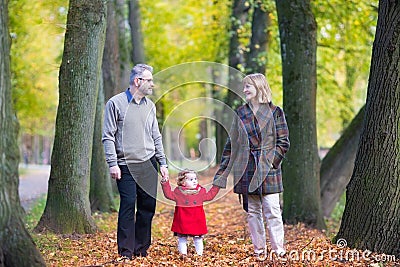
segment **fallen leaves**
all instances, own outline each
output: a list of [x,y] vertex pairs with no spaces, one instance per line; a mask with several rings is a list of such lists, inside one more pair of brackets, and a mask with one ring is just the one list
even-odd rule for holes
[[174,207],[165,203],[158,203],[157,212],[153,220],[152,243],[147,257],[134,258],[130,261],[122,260],[117,253],[116,233],[117,213],[103,214],[95,214],[94,217],[101,230],[97,234],[67,236],[48,234],[32,234],[48,266],[180,266],[291,266],[295,267],[314,266],[369,266],[373,267],[384,266],[400,266],[400,261],[388,255],[380,255],[369,252],[353,250],[346,247],[340,247],[335,244],[321,231],[307,227],[303,224],[291,225],[285,225],[285,236],[287,253],[284,257],[268,254],[258,258],[253,256],[253,249],[247,228],[246,215],[237,199],[236,195],[231,192],[217,201],[204,206],[207,217],[207,224],[209,233],[204,237],[204,256],[197,256],[195,252],[192,239],[189,238],[188,247],[188,256],[182,258],[178,253],[176,239],[170,230]]

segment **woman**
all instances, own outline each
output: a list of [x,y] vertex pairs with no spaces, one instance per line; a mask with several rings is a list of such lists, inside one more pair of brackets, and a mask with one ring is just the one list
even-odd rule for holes
[[233,167],[234,174],[234,192],[240,195],[243,199],[243,207],[247,213],[248,224],[255,255],[259,256],[265,254],[266,240],[263,218],[263,214],[267,221],[269,235],[272,251],[281,257],[286,253],[284,247],[284,231],[279,200],[279,193],[283,191],[281,168],[281,162],[289,148],[288,128],[283,110],[279,107],[272,104],[272,93],[264,74],[257,73],[248,75],[243,80],[244,92],[247,103],[237,108],[233,124],[223,152],[220,167],[215,176],[213,184],[222,188],[226,188],[227,176]]

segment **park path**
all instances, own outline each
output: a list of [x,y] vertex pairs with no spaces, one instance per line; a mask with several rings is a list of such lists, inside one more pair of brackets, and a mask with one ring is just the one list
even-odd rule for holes
[[24,170],[22,174],[20,174],[19,185],[19,195],[22,207],[27,211],[29,210],[38,198],[47,193],[49,174],[50,176],[50,165],[21,165],[21,168]]

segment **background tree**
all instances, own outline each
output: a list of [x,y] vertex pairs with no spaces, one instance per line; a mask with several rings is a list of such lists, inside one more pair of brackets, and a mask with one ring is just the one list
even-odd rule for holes
[[106,35],[101,71],[102,69],[102,75],[99,86],[99,91],[97,99],[95,123],[93,137],[93,141],[92,160],[90,174],[90,191],[89,198],[92,211],[98,210],[101,211],[110,211],[115,209],[114,205],[113,192],[119,192],[115,182],[111,181],[110,172],[105,161],[104,150],[101,140],[103,120],[104,105],[107,100],[124,89],[123,86],[126,81],[122,80],[124,69],[123,63],[125,60],[121,57],[124,41],[121,37],[121,31],[119,25],[119,20],[124,17],[118,0],[107,1],[107,24]]
[[125,0],[113,0],[107,2],[107,25],[105,46],[104,50],[102,67],[105,99],[106,101],[116,94],[124,90],[128,87],[130,71],[132,67],[131,59],[132,49],[129,27],[127,27],[128,20],[126,15],[127,11],[127,4]]
[[268,29],[271,23],[270,15],[269,6],[265,4],[261,1],[256,1],[254,5],[251,24],[251,34],[249,46],[247,50],[246,57],[245,67],[246,73],[260,73],[265,74],[266,67],[267,53],[267,47],[270,36]]
[[237,69],[243,69],[245,62],[244,53],[247,42],[241,42],[241,38],[249,39],[243,35],[247,32],[245,29],[246,25],[248,27],[247,21],[249,20],[249,14],[251,7],[249,3],[245,0],[234,0],[231,9],[230,25],[229,34],[230,32],[229,41],[228,67],[231,67],[228,74],[228,88],[229,88],[224,97],[216,96],[218,99],[222,99],[225,104],[222,110],[216,111],[216,115],[219,124],[216,124],[216,135],[217,153],[216,157],[218,161],[221,159],[223,149],[227,139],[227,129],[222,128],[222,125],[230,125],[231,121],[227,121],[229,120],[227,116],[230,112],[226,109],[236,108],[242,103],[242,99],[240,97],[241,77],[237,77]]
[[66,10],[65,6],[69,3],[65,0],[43,1],[9,0],[10,18],[10,30],[12,38],[11,61],[13,97],[18,118],[20,123],[21,151],[28,156],[29,163],[40,164],[49,164],[51,148],[54,135],[54,128],[57,106],[57,88],[58,70],[61,58],[63,38],[65,30]]
[[129,2],[128,0],[129,10],[129,21],[131,36],[131,41],[133,48],[132,58],[132,62],[135,64],[141,63],[145,63],[145,53],[143,45],[143,39],[141,26],[140,5],[138,0],[130,0]]
[[117,18],[119,17],[118,13],[116,10],[116,1],[108,1],[107,6],[107,21],[106,36],[102,61],[102,75],[104,95],[105,98],[103,102],[107,100],[122,90],[120,82],[121,71],[120,45],[120,41]]
[[[321,203],[324,216],[329,217],[343,193],[352,174],[361,131],[364,114],[364,108],[367,83],[370,60],[378,13],[378,1],[363,1],[359,2],[349,1],[317,1],[313,6],[319,28],[318,35],[318,64],[317,73],[318,77],[317,106],[317,129],[319,146],[326,149],[330,147],[329,151],[323,159],[320,168]],[[358,110],[358,114],[352,119],[352,115]]]
[[116,2],[115,7],[117,19],[119,43],[119,56],[120,72],[119,83],[122,88],[118,92],[126,89],[129,85],[129,80],[130,72],[133,66],[132,57],[132,53],[131,34],[129,24],[129,15],[128,16],[125,14],[129,14],[128,7],[126,0],[113,0]]
[[363,107],[349,125],[339,139],[323,159],[321,165],[320,172],[321,205],[324,216],[329,217],[343,193],[351,177],[354,166],[354,162],[358,148],[359,140],[362,129],[365,112],[365,108]]
[[[226,59],[227,54],[229,17],[224,14],[229,14],[230,6],[228,0],[216,1],[203,1],[189,0],[184,4],[173,1],[153,1],[145,0],[140,2],[141,10],[142,26],[147,63],[153,66],[156,73],[178,64],[194,61],[205,61],[220,62]],[[169,112],[180,103],[191,97],[204,96],[205,90],[196,90],[200,87],[190,87],[190,92],[184,86],[180,86],[161,99],[158,104],[158,116],[160,124]],[[177,156],[183,154],[188,155],[191,143],[197,142],[196,133],[200,133],[200,119],[195,124],[191,124],[190,134],[185,135],[184,142],[179,148],[178,141],[179,131],[167,130],[163,133],[165,140],[171,140],[170,144],[165,143],[166,155]],[[225,89],[214,87],[219,100],[225,97]],[[156,81],[162,90],[172,89],[167,87],[168,81],[162,83]],[[169,150],[169,147],[177,148],[177,153],[173,150]]]
[[380,0],[379,5],[379,14],[373,50],[365,113],[364,125],[360,139],[360,143],[355,162],[355,168],[346,192],[346,205],[340,229],[336,238],[344,238],[349,246],[361,249],[366,249],[382,253],[400,256],[400,174],[400,108],[400,3],[396,1]]
[[283,174],[285,187],[283,216],[286,222],[292,223],[303,222],[314,225],[319,228],[325,227],[320,204],[319,161],[317,146],[316,123],[316,51],[317,47],[316,38],[317,26],[308,0],[297,0],[295,1],[276,1],[281,43],[282,67],[284,95],[284,106],[290,133],[291,147],[287,155],[287,159],[284,163]]
[[[0,154],[2,155],[0,161],[0,266],[45,266],[44,261],[26,228],[23,220],[24,212],[21,206],[18,191],[19,180],[18,171],[19,156],[17,143],[18,129],[18,122],[13,109],[11,93],[10,51],[10,37],[8,27],[8,0],[0,0]],[[29,257],[25,257],[21,255],[29,255]]]
[[351,1],[334,0],[330,1],[313,1],[312,6],[318,24],[317,75],[318,84],[317,99],[317,123],[318,145],[323,148],[329,148],[333,146],[350,122],[365,103],[372,47],[376,26],[378,1]]
[[[242,87],[241,80],[244,77],[237,77],[237,68],[246,74],[258,72],[265,74],[266,66],[266,62],[267,46],[269,39],[268,27],[270,26],[270,14],[269,10],[272,6],[265,3],[267,1],[256,1],[252,2],[238,0],[233,1],[231,18],[229,46],[228,65],[233,69],[230,69],[228,85],[229,89],[222,99],[226,105],[223,109],[217,112],[217,116],[223,125],[229,125],[225,117],[229,113],[228,109],[237,107],[244,102],[241,98]],[[225,144],[227,136],[226,130],[217,123],[216,128],[217,160],[219,160]]]
[[101,143],[103,124],[103,114],[105,102],[104,101],[104,96],[103,81],[100,75],[99,84],[99,90],[96,105],[95,120],[93,138],[92,156],[90,174],[90,192],[89,196],[92,212],[95,211],[107,212],[116,211],[113,195],[112,180],[110,176],[109,169],[105,159],[105,154],[102,142]]
[[67,20],[67,28],[62,62],[60,70],[60,80],[59,87],[60,93],[56,124],[56,129],[49,182],[46,206],[43,214],[36,229],[40,230],[44,228],[59,233],[93,233],[96,229],[90,210],[89,197],[89,183],[93,133],[96,105],[104,44],[106,25],[106,0],[87,0],[83,1],[71,0]]

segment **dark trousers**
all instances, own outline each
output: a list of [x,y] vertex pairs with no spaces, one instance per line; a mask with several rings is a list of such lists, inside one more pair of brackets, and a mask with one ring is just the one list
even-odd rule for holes
[[[120,165],[121,173],[121,179],[117,180],[117,184],[120,196],[120,205],[118,217],[117,242],[118,246],[118,253],[122,256],[126,256],[130,258],[133,256],[147,256],[147,250],[151,243],[151,229],[152,219],[155,212],[157,188],[157,164],[154,157],[143,164]],[[135,203],[137,209],[135,214]]]

